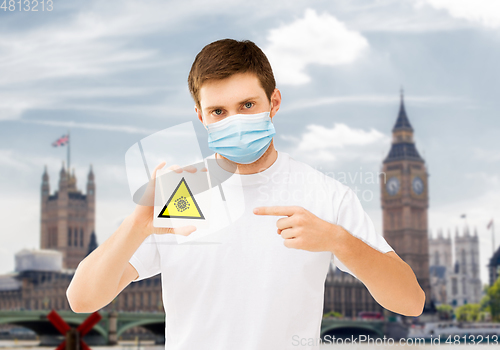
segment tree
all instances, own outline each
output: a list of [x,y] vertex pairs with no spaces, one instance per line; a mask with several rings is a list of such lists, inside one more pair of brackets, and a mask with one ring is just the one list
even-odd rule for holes
[[480,309],[480,305],[478,304],[465,304],[461,306],[456,308],[455,312],[457,321],[474,322],[478,321],[479,319]]
[[436,310],[437,309],[440,321],[441,320],[451,320],[453,315],[453,307],[450,305],[446,304],[442,304],[442,305],[437,306]]
[[341,318],[344,316],[341,313],[333,311],[331,311],[329,312],[324,314],[323,317],[324,318],[332,317],[337,318]]
[[487,296],[489,300],[489,309],[491,313],[492,319],[494,321],[500,322],[500,276],[493,285],[487,289]]

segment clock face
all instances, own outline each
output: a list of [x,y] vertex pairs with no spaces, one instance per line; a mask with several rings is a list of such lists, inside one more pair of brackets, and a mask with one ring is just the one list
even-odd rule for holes
[[386,189],[389,195],[394,195],[398,193],[400,187],[400,183],[397,177],[392,177],[387,181],[386,185]]
[[424,189],[424,184],[421,178],[417,176],[413,179],[412,184],[412,188],[415,194],[419,195],[422,194],[422,193]]

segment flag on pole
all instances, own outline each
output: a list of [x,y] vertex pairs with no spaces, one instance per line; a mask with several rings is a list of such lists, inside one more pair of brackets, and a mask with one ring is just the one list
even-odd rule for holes
[[493,219],[491,219],[487,226],[487,229],[490,229],[493,224]]
[[69,134],[65,134],[67,135],[64,135],[52,143],[52,146],[55,147],[63,146],[67,144],[68,144],[69,140]]
[[466,216],[466,214],[463,214],[459,217],[461,218],[465,218]]

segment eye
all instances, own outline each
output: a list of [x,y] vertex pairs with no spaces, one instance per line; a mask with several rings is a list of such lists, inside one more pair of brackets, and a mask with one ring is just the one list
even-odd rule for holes
[[245,108],[249,109],[250,108],[254,105],[253,104],[252,102],[247,102],[244,104]]
[[222,110],[221,109],[217,109],[212,112],[213,113],[216,115],[221,115],[222,114]]

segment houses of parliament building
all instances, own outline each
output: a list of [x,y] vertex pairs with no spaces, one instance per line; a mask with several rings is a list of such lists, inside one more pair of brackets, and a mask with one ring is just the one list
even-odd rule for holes
[[[391,148],[382,163],[380,175],[383,234],[389,244],[404,261],[410,265],[426,295],[425,312],[434,310],[434,302],[458,305],[469,302],[477,302],[480,291],[480,284],[478,268],[479,254],[477,239],[467,233],[463,238],[457,237],[459,244],[459,262],[453,265],[450,240],[440,235],[436,239],[428,236],[428,204],[429,200],[428,175],[425,162],[417,150],[413,137],[413,130],[405,109],[404,100],[401,94],[400,108],[392,132]],[[40,249],[34,250],[25,249],[15,254],[15,271],[0,276],[0,310],[31,310],[70,309],[66,296],[66,290],[79,263],[97,247],[95,228],[95,208],[96,188],[92,166],[88,172],[85,195],[77,188],[75,174],[64,168],[64,162],[59,174],[58,189],[51,194],[47,168],[42,175],[41,192],[41,210]],[[362,282],[349,274],[331,267],[325,282],[324,312],[336,311],[347,317],[356,317],[360,311],[384,311],[383,307],[376,302]],[[105,311],[164,312],[161,294],[161,274],[129,285],[109,304],[102,309]],[[473,296],[468,296],[467,289],[471,292]],[[467,270],[470,276],[463,275]]]
[[[79,263],[98,246],[95,231],[95,204],[96,188],[92,166],[88,172],[85,195],[77,189],[75,174],[64,168],[64,162],[59,174],[58,189],[51,195],[49,177],[46,167],[42,176],[41,197],[40,249],[23,249],[15,254],[15,271],[0,276],[0,310],[70,310],[66,295],[66,291]],[[155,312],[163,312],[161,292],[160,274],[149,279],[130,284],[110,303],[103,310]]]

